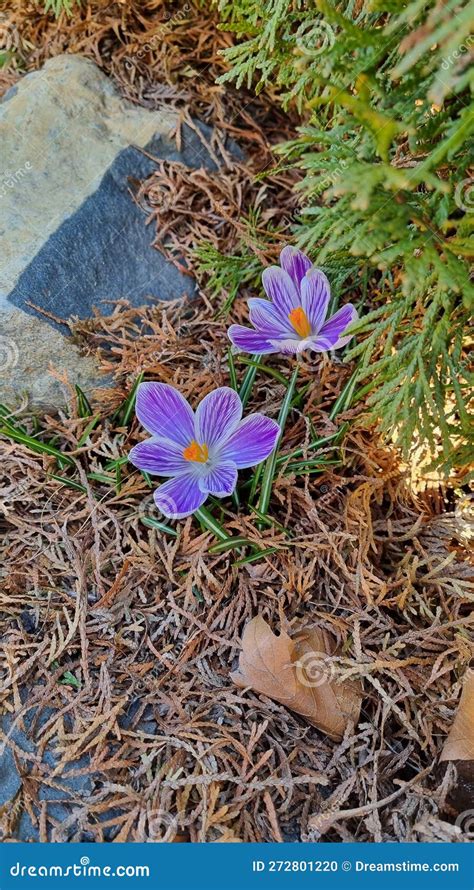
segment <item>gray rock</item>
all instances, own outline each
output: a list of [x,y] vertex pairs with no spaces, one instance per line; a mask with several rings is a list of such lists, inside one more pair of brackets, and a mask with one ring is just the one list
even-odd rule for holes
[[[75,776],[67,775],[90,765],[90,759],[88,755],[81,756],[55,780],[63,787],[55,788],[45,784],[38,784],[38,801],[47,801],[47,813],[56,822],[61,823],[68,819],[72,831],[75,825],[71,816],[91,794],[93,789],[93,780],[90,774]],[[11,714],[0,715],[0,726],[3,734],[15,744],[19,766],[27,775],[31,768],[28,761],[21,756],[21,752],[34,753],[36,749],[36,736],[54,714],[54,709],[46,708],[37,716],[37,708],[33,707],[23,717],[24,730],[18,728]],[[2,744],[0,751],[0,805],[13,801],[21,787],[22,781],[10,747]],[[26,842],[40,840],[37,826],[33,824],[27,812],[22,812],[16,831],[17,839]],[[52,741],[47,745],[42,758],[43,772],[45,777],[51,774],[61,759]]]
[[56,407],[65,403],[64,387],[49,374],[50,362],[87,392],[103,384],[92,359],[84,357],[65,335],[68,329],[43,312],[61,318],[90,316],[94,305],[109,313],[113,307],[100,306],[101,301],[127,298],[134,305],[141,305],[150,299],[170,299],[192,294],[195,285],[151,246],[153,231],[145,226],[145,216],[129,195],[131,182],[147,177],[156,165],[139,149],[144,148],[156,158],[181,161],[191,167],[216,167],[195,132],[186,129],[181,152],[171,136],[177,122],[175,113],[142,109],[122,99],[109,79],[88,59],[67,54],[49,60],[41,71],[26,75],[0,104],[0,135],[4,173],[0,173],[2,264],[0,275],[0,400],[14,407],[25,393],[31,406]]
[[21,779],[11,749],[7,747],[6,748],[0,747],[0,807],[13,801],[21,787]]

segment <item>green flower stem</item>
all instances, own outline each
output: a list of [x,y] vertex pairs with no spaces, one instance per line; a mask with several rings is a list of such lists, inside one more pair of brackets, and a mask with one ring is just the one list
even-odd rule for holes
[[239,393],[243,406],[245,407],[250,397],[253,385],[260,362],[263,357],[258,355],[253,357],[253,364],[249,366],[241,386]]
[[277,423],[280,425],[280,435],[276,446],[271,455],[267,459],[265,464],[259,504],[258,508],[261,514],[266,515],[270,500],[274,476],[277,463],[277,456],[278,446],[281,440],[292,401],[294,393],[299,370],[299,363],[297,363],[280,410]]
[[230,347],[227,356],[228,357],[229,375],[231,388],[238,392],[237,378],[236,373],[234,356]]
[[203,506],[197,509],[193,514],[197,519],[206,529],[210,531],[218,538],[222,541],[230,541],[231,537],[225,531],[219,523],[206,508]]

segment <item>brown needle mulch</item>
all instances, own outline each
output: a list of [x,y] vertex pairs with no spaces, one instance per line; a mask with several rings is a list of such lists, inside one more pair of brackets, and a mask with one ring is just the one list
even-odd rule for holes
[[[14,837],[15,822],[26,805],[39,822],[41,834],[54,840],[175,838],[194,841],[351,840],[459,840],[446,799],[452,778],[435,768],[457,704],[463,672],[472,655],[469,630],[473,585],[467,558],[468,526],[460,506],[450,512],[439,492],[414,493],[409,487],[396,452],[380,445],[371,431],[362,428],[311,453],[321,461],[315,475],[304,474],[294,461],[282,463],[274,486],[269,525],[259,531],[257,515],[226,500],[214,511],[231,535],[243,535],[269,554],[238,565],[251,551],[210,552],[217,541],[192,518],[176,524],[177,538],[145,524],[157,516],[146,480],[130,465],[122,463],[120,475],[109,469],[143,434],[133,419],[124,427],[112,415],[138,373],[177,385],[194,404],[215,385],[228,384],[226,329],[202,300],[192,306],[160,305],[140,312],[118,305],[112,316],[82,325],[82,338],[102,351],[103,367],[117,382],[92,408],[100,419],[83,441],[90,418],[78,418],[73,398],[71,417],[45,418],[36,434],[74,457],[75,465],[59,469],[54,459],[7,441],[2,441],[2,603],[5,656],[2,708],[16,715],[17,726],[33,707],[54,709],[37,733],[38,746],[54,745],[56,768],[49,767],[36,755],[15,751],[25,779],[15,805],[3,813],[4,837]],[[231,680],[244,624],[258,613],[277,631],[283,619],[295,628],[316,623],[332,633],[342,645],[344,676],[361,679],[364,693],[361,721],[338,744],[275,702],[236,687]],[[328,416],[349,370],[325,358],[305,362],[300,384],[307,389],[301,406],[292,411],[282,446],[283,455],[311,440],[310,424],[321,437],[332,433],[352,412],[331,421]],[[56,823],[43,802],[41,818],[30,799],[39,782],[59,789],[64,772],[82,756],[80,772],[93,778],[88,800],[70,804],[70,818]],[[248,407],[276,416],[285,386],[261,370]],[[275,359],[270,366],[286,374],[285,361]]]

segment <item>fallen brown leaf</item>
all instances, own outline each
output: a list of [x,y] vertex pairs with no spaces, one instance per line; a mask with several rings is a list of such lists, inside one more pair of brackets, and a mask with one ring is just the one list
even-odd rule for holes
[[440,761],[474,760],[474,670],[468,668],[464,678],[463,687],[457,713],[441,754]]
[[240,687],[248,687],[277,701],[304,717],[313,725],[334,739],[340,740],[350,719],[356,724],[360,715],[361,697],[361,685],[352,681],[340,682],[335,675],[335,662],[330,659],[336,654],[335,640],[325,631],[315,627],[306,629],[292,639],[284,630],[277,637],[261,616],[257,616],[248,623],[244,630],[238,671],[231,673],[232,680]]

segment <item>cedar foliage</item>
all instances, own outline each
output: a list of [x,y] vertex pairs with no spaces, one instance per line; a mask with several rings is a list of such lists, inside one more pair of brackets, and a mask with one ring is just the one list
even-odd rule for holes
[[448,471],[464,468],[464,478],[473,455],[468,405],[474,376],[469,371],[467,328],[474,294],[469,275],[469,262],[474,252],[472,236],[474,206],[472,68],[474,37],[470,36],[472,5],[458,0],[404,3],[397,0],[362,2],[257,0],[217,0],[223,27],[236,35],[236,43],[224,53],[230,69],[219,80],[271,91],[286,108],[297,108],[302,120],[296,140],[276,146],[283,163],[300,170],[301,208],[294,227],[299,245],[327,270],[340,265],[349,280],[370,282],[348,358],[357,359],[359,390],[383,430],[398,442],[407,454],[420,440],[433,465]]

